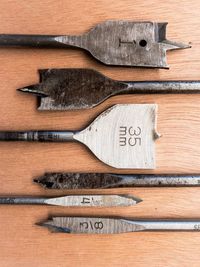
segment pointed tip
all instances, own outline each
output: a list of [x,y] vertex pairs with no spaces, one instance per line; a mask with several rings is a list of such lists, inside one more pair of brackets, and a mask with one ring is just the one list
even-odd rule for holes
[[44,220],[46,221],[36,222],[35,225],[42,227],[47,227],[48,228],[53,226],[52,223],[53,225],[53,220]]
[[120,195],[123,197],[127,199],[128,200],[128,204],[130,205],[134,205],[138,204],[143,201],[143,200],[130,194],[126,194],[124,195]]
[[21,88],[15,89],[20,92],[33,94],[41,97],[46,97],[48,96],[45,92],[41,91],[38,87],[38,85],[31,85],[23,88]]
[[162,41],[162,43],[166,50],[170,50],[183,49],[191,48],[192,47],[190,43],[188,44],[181,43],[179,42],[175,42],[167,40],[163,40],[165,41]]
[[54,225],[53,220],[49,220],[42,222],[38,222],[34,224],[41,227],[46,227],[48,230],[54,233],[69,233],[71,232],[69,228],[62,227]]
[[135,197],[136,201],[136,203],[139,204],[141,202],[143,202],[143,200],[139,198],[136,199]]
[[40,227],[44,226],[44,223],[42,222],[36,222],[35,225],[38,226],[42,226]]

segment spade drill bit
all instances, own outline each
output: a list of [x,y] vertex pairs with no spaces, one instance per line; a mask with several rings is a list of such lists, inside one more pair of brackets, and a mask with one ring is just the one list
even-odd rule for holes
[[118,104],[106,110],[102,113],[91,123],[84,129],[80,131],[50,131],[0,131],[0,141],[25,141],[48,142],[62,142],[77,141],[85,145],[103,162],[116,168],[132,168],[151,169],[155,168],[155,141],[159,136],[156,130],[156,118],[157,104]]
[[0,46],[21,46],[43,48],[43,47],[66,48],[74,47],[81,48],[90,52],[92,56],[101,62],[108,65],[133,66],[143,67],[166,68],[168,67],[166,61],[166,51],[169,50],[181,49],[190,47],[191,46],[173,42],[166,39],[166,29],[167,23],[143,22],[123,21],[119,21],[107,21],[97,25],[88,32],[82,35],[77,36],[63,35],[24,35],[0,34]]
[[122,94],[165,94],[196,93],[200,93],[200,81],[126,81],[119,81],[111,79],[94,70],[90,69],[67,68],[65,69],[47,69],[39,70],[40,78],[40,83],[32,85],[26,86],[17,90],[37,95],[39,99],[39,110],[63,110],[84,109],[91,108],[101,103],[110,97]]
[[98,173],[47,173],[42,176],[34,179],[34,183],[35,182],[44,187],[50,189],[102,189],[109,188],[126,187],[155,186],[200,186],[200,175],[177,175],[173,174],[163,175],[158,175],[150,174],[152,175],[140,174],[120,174]]
[[0,197],[0,205],[3,204],[10,204],[41,205],[47,205],[64,206],[73,207],[77,206],[84,207],[103,207],[124,206],[128,206],[135,205],[142,201],[142,200],[138,198],[131,195],[124,195],[71,195],[59,197],[52,197],[48,198],[38,197]]
[[78,234],[82,233],[87,234],[116,234],[132,232],[145,231],[200,231],[200,220],[191,220],[193,221],[185,220],[144,220],[146,219],[138,220],[132,220],[120,218],[97,218],[91,217],[93,218],[83,217],[54,217],[47,221],[38,224],[38,225],[47,227],[51,230],[56,232],[60,232]]

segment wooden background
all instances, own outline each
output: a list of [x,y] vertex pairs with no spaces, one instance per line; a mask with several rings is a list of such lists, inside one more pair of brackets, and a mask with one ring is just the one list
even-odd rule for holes
[[[68,50],[0,49],[0,130],[41,129],[80,129],[104,109],[116,103],[158,103],[158,130],[162,137],[156,143],[157,167],[154,173],[198,173],[200,168],[200,95],[170,95],[122,96],[114,97],[101,105],[91,110],[75,112],[37,112],[35,97],[19,93],[15,89],[38,81],[37,68],[84,67],[94,68],[115,79],[131,80],[180,79],[200,79],[200,0],[167,1],[147,0],[86,0],[82,1],[58,0],[0,0],[0,33],[59,34],[80,34],[98,23],[108,19],[119,19],[165,21],[169,22],[167,34],[169,39],[192,44],[192,49],[168,52],[169,70],[161,70],[107,67],[98,63],[82,51]],[[199,266],[200,256],[199,250],[200,242],[200,232],[188,233],[133,233],[118,235],[98,236],[54,234],[34,224],[53,215],[82,215],[111,216],[115,215],[138,218],[200,218],[200,188],[136,188],[134,189],[123,189],[107,190],[108,193],[131,193],[143,199],[142,203],[133,208],[90,209],[25,206],[0,206],[0,267],[25,266],[35,267],[94,266],[153,266],[157,267],[170,266]],[[67,192],[47,191],[32,183],[32,179],[47,171],[120,172],[101,163],[81,144],[49,144],[5,143],[1,142],[0,147],[0,195],[44,195],[63,194]]]

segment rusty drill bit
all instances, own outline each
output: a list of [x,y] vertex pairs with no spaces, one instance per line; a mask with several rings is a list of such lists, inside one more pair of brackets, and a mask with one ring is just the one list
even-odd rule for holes
[[200,81],[126,81],[119,81],[111,79],[92,69],[86,69],[70,68],[66,69],[47,69],[39,70],[40,78],[40,83],[32,85],[26,86],[17,90],[37,95],[39,100],[38,110],[62,110],[85,109],[94,107],[112,96],[123,94],[161,94],[200,93]]
[[200,175],[178,175],[174,174],[162,175],[148,174],[150,175],[142,174],[120,174],[98,173],[47,173],[42,176],[34,179],[34,182],[40,185],[45,188],[52,189],[103,189],[107,188],[130,187],[141,187],[146,186],[150,187],[159,186],[200,186]]

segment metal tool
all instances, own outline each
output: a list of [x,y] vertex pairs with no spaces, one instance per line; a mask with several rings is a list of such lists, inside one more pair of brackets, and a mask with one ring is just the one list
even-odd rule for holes
[[109,65],[132,66],[162,68],[168,68],[166,61],[166,51],[169,50],[181,49],[190,47],[189,45],[185,45],[181,43],[172,42],[166,39],[166,29],[167,23],[145,22],[121,21],[107,21],[97,25],[88,32],[82,35],[76,36],[64,35],[32,35],[0,34],[0,46],[19,46],[43,48],[43,47],[66,48],[77,47],[89,51],[93,57],[105,64]]
[[116,234],[132,232],[145,231],[200,231],[200,220],[149,220],[144,219],[140,220],[134,220],[119,218],[97,218],[91,217],[93,218],[83,217],[54,217],[47,221],[38,224],[38,225],[47,227],[51,230],[57,232],[73,233],[76,234],[82,233],[89,234]]
[[184,93],[200,93],[200,81],[137,81],[133,82],[127,81],[119,81],[113,80],[92,69],[82,69],[71,68],[67,69],[49,69],[39,70],[40,78],[40,83],[34,85],[26,86],[17,90],[27,93],[31,93],[37,95],[39,99],[39,110],[63,110],[80,109],[91,108],[101,103],[110,97],[121,94],[157,94],[164,93],[166,94],[171,93],[175,94]]
[[15,204],[19,205],[23,204],[28,205],[47,205],[64,206],[73,207],[77,206],[86,207],[103,207],[124,206],[128,206],[135,205],[142,201],[142,200],[131,195],[125,194],[123,195],[68,195],[68,196],[44,198],[45,197],[0,197],[0,205],[3,204]]
[[120,174],[98,173],[47,173],[42,176],[34,179],[34,182],[37,183],[45,188],[52,189],[103,189],[107,188],[128,187],[140,187],[146,186],[150,187],[159,186],[200,186],[200,175],[177,175],[173,174],[169,175],[163,175],[129,174]]
[[155,139],[159,137],[156,131],[156,112],[157,106],[154,104],[129,104],[123,105],[116,105],[108,109],[102,113],[86,128],[80,131],[23,131],[15,132],[17,131],[0,131],[0,141],[29,141],[52,142],[61,142],[78,141],[84,144],[103,162],[116,168],[139,168],[150,169],[155,168]]

